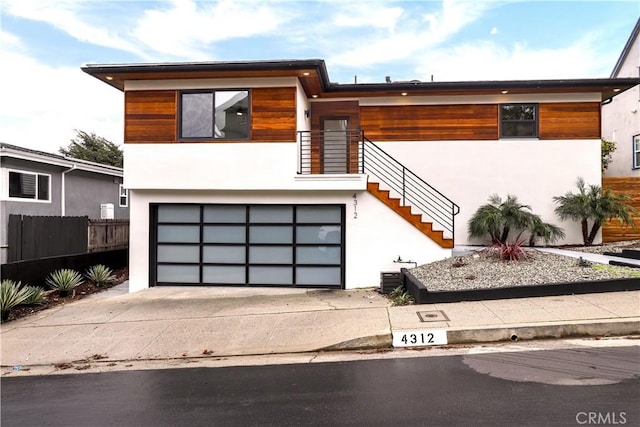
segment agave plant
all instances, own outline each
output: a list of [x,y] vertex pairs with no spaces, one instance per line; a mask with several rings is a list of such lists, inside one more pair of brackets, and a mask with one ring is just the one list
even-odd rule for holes
[[78,272],[71,269],[59,269],[50,274],[46,281],[47,284],[53,289],[58,291],[61,297],[65,297],[77,286],[83,282],[83,276]]
[[91,267],[86,271],[85,276],[99,287],[114,280],[113,271],[105,265],[99,264]]
[[11,309],[18,305],[23,304],[28,295],[26,291],[21,286],[21,282],[16,282],[12,280],[2,280],[0,283],[0,310],[2,323],[8,319]]
[[23,304],[28,305],[33,305],[43,303],[45,295],[45,290],[39,287],[35,286],[25,286],[23,289],[27,292],[27,297],[23,303]]

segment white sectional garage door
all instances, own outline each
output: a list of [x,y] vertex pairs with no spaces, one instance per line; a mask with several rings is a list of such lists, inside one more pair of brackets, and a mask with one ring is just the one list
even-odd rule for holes
[[151,283],[158,285],[223,285],[284,286],[330,288],[344,288],[344,205],[207,205],[161,204],[152,206],[152,259]]

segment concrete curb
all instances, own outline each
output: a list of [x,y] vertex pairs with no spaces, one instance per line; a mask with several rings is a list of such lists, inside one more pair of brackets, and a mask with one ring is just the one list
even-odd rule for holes
[[388,348],[392,347],[392,334],[384,334],[382,335],[377,335],[366,337],[357,338],[332,345],[327,347],[321,348],[314,351],[334,351],[355,350],[359,350],[383,348]]
[[594,337],[640,335],[640,320],[621,320],[623,321],[591,322],[527,326],[509,326],[490,328],[447,330],[448,344],[482,343],[508,341],[529,340],[559,338]]

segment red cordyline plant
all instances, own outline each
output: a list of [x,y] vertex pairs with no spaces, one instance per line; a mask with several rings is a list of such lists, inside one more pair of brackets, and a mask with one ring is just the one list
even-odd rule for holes
[[528,258],[527,254],[523,247],[524,240],[518,240],[513,243],[503,242],[505,243],[496,243],[487,249],[489,251],[496,254],[501,260],[508,261],[517,261]]

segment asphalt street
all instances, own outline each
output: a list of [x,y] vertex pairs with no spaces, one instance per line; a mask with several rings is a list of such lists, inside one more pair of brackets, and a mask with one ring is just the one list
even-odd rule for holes
[[640,346],[626,346],[477,354],[326,363],[216,368],[193,368],[11,378],[2,378],[2,426],[269,426],[341,426],[454,426],[475,425],[561,426],[599,424],[640,425]]

